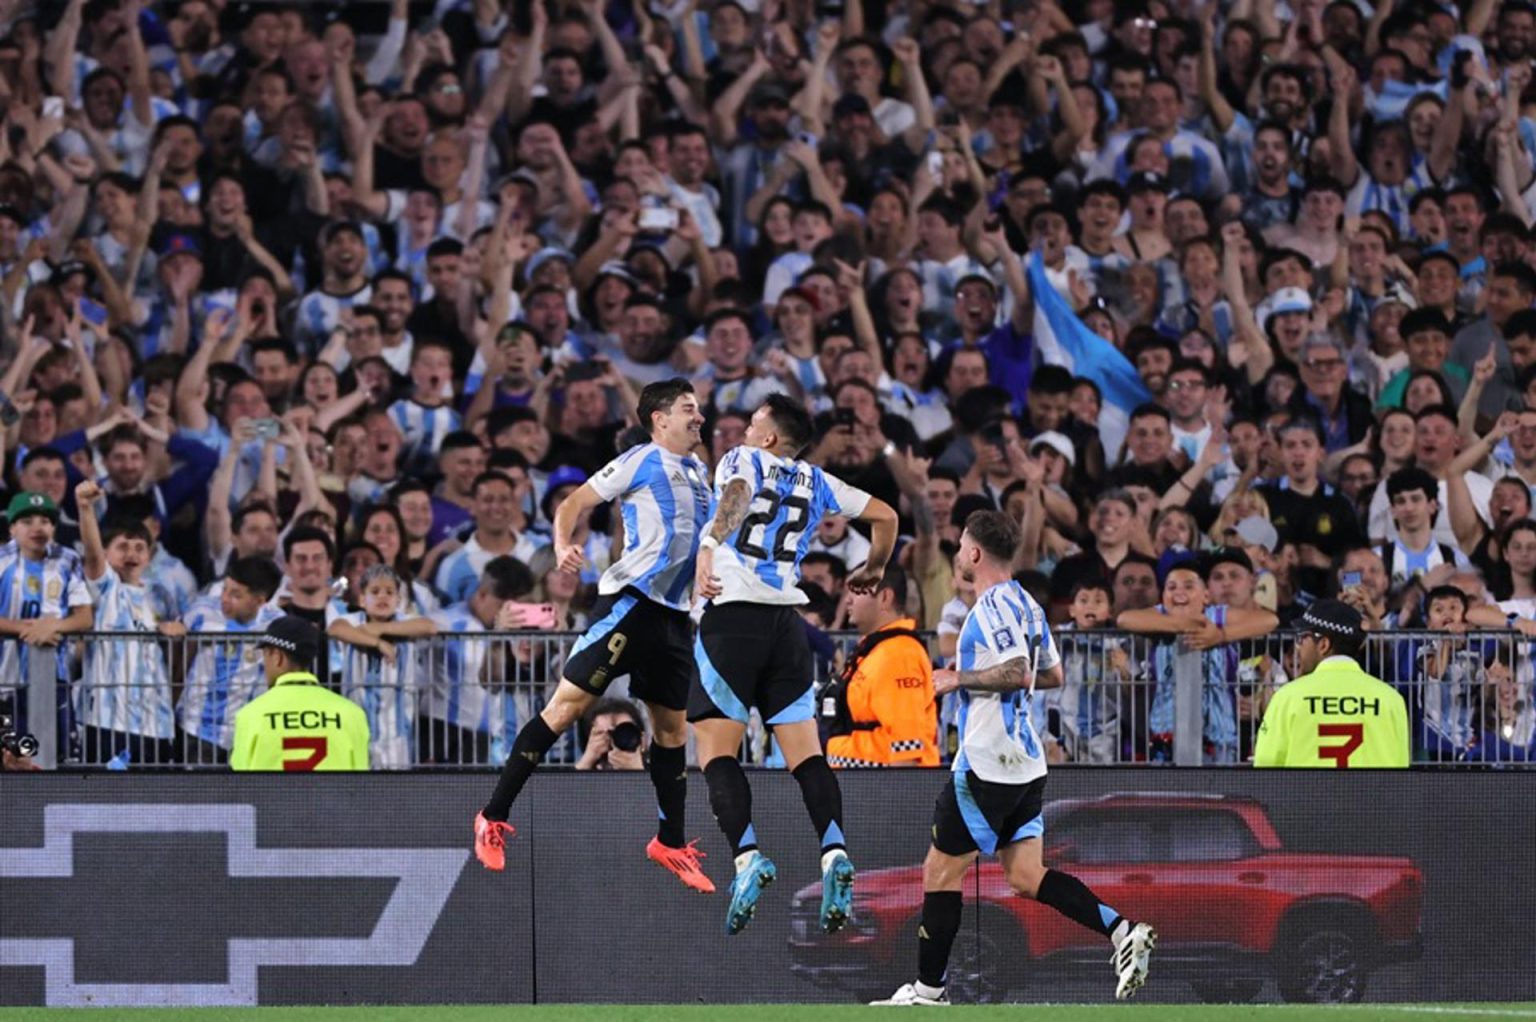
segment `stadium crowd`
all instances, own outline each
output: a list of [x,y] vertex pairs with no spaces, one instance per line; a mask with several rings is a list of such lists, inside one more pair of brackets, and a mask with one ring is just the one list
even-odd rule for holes
[[[1379,630],[1426,630],[1381,654],[1378,674],[1413,688],[1421,750],[1437,759],[1523,761],[1536,745],[1531,662],[1522,636],[1469,641],[1467,627],[1536,631],[1536,167],[1535,8],[1526,0],[1334,0],[949,0],[654,0],[449,0],[335,5],[189,0],[0,0],[0,397],[11,544],[0,553],[0,691],[19,710],[29,652],[75,632],[258,633],[280,612],[308,618],[334,639],[327,678],[368,710],[375,765],[496,760],[558,672],[554,644],[465,640],[483,630],[577,630],[624,523],[604,508],[583,523],[587,568],[558,571],[548,537],[555,506],[633,440],[639,388],[678,375],[692,380],[707,415],[702,458],[713,467],[769,393],[803,400],[819,424],[807,459],[901,509],[900,595],[876,616],[937,635],[938,653],[952,657],[969,594],[950,563],[967,513],[997,506],[1024,525],[1016,569],[1065,631],[1120,626],[1163,641],[1096,635],[1066,640],[1068,685],[1041,708],[1058,760],[1166,759],[1177,636],[1206,659],[1204,754],[1217,763],[1246,759],[1265,693],[1288,677],[1284,647],[1265,638],[1321,597],[1339,595]],[[192,645],[178,662],[155,640],[66,641],[58,661],[68,746],[87,762],[222,761],[236,710],[263,688],[259,665],[235,643]],[[827,519],[808,541],[805,618],[816,630],[866,629],[842,589],[870,543],[842,519]],[[571,743],[567,763],[613,759]],[[1135,707],[1116,683],[1147,683]]]

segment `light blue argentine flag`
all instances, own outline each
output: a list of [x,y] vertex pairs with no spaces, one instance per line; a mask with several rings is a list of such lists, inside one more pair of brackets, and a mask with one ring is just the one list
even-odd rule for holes
[[1128,429],[1130,412],[1152,398],[1132,364],[1119,349],[1087,327],[1047,279],[1040,252],[1030,254],[1027,267],[1030,291],[1034,299],[1034,332],[1036,344],[1044,363],[1063,366],[1074,374],[1092,380],[1100,388],[1103,398],[1098,427],[1108,463],[1116,462]]

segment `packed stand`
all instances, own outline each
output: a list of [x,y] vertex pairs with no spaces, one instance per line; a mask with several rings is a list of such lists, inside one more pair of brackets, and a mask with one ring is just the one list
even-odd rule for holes
[[[93,763],[223,762],[235,712],[264,687],[259,663],[236,637],[295,613],[329,632],[324,679],[368,711],[374,766],[495,761],[560,671],[560,633],[579,628],[624,524],[605,507],[582,522],[588,570],[558,571],[548,537],[555,506],[632,441],[640,386],[687,376],[707,409],[706,463],[740,443],[749,415],[769,393],[795,396],[818,416],[811,460],[902,510],[903,605],[886,611],[951,659],[971,594],[951,570],[959,530],[971,510],[1002,507],[1024,526],[1016,568],[1060,628],[1068,685],[1036,701],[1052,759],[1096,763],[1169,758],[1176,661],[1198,656],[1206,761],[1244,762],[1267,697],[1295,671],[1283,630],[1315,599],[1340,594],[1378,631],[1423,633],[1373,646],[1366,667],[1409,693],[1423,759],[1524,762],[1536,736],[1530,639],[1536,631],[1536,89],[1531,89],[1536,10],[1525,0],[1448,4],[1151,0],[928,5],[892,0],[631,3],[473,0],[322,6],[180,0],[0,1],[0,305],[10,541],[0,570],[0,698],[22,713],[31,652],[54,649],[67,758]],[[820,525],[805,563],[808,628],[861,628],[841,585],[870,544],[840,518]],[[831,676],[851,647],[817,639]],[[91,629],[144,637],[65,641]],[[571,740],[566,762],[605,758]],[[505,643],[465,637],[505,629],[524,634]]]

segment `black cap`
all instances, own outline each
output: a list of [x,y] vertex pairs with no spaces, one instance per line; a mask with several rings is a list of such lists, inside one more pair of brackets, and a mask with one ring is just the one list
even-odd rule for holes
[[321,642],[319,630],[309,622],[297,616],[287,615],[273,621],[258,641],[260,645],[272,646],[283,651],[293,663],[302,668],[307,668],[313,665],[320,649]]
[[1152,171],[1141,171],[1131,175],[1126,186],[1127,193],[1132,195],[1147,191],[1157,191],[1167,195],[1170,190],[1169,183],[1163,175]]
[[1323,598],[1312,603],[1296,624],[1297,630],[1317,632],[1326,635],[1350,639],[1357,642],[1363,638],[1362,616],[1358,610],[1341,601]]
[[1229,563],[1245,568],[1250,574],[1254,571],[1252,561],[1241,547],[1233,546],[1222,546],[1213,549],[1206,554],[1203,574],[1207,576],[1218,564]]

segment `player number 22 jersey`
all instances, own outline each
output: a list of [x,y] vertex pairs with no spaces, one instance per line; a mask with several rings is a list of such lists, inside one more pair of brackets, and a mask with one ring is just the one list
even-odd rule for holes
[[819,467],[791,459],[783,459],[762,448],[739,446],[723,457],[716,470],[715,493],[717,505],[731,482],[740,478],[749,484],[753,495],[744,521],[714,554],[714,567],[723,591],[713,603],[748,602],[776,605],[796,605],[808,602],[808,598],[797,586],[799,566],[822,518],[828,514],[854,519],[864,511],[871,495],[824,473]]
[[[1047,773],[1043,748],[1030,713],[1031,701],[1028,688],[1003,693],[961,689],[958,722],[961,746],[952,766],[955,773],[972,772],[985,781],[1018,785],[1027,783]],[[1026,656],[1037,674],[1054,668],[1062,660],[1042,609],[1017,582],[1011,580],[991,587],[981,594],[966,618],[959,637],[957,669],[963,672],[980,670]]]

